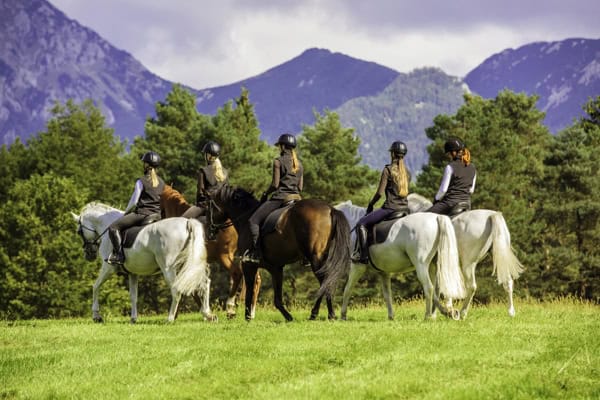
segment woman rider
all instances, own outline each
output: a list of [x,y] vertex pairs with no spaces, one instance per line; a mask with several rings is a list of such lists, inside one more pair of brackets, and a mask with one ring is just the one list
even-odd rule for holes
[[[386,165],[383,169],[377,191],[369,203],[366,211],[366,215],[359,220],[356,227],[358,243],[358,251],[353,258],[353,262],[368,263],[367,237],[368,229],[375,224],[383,219],[390,214],[396,211],[408,211],[408,202],[407,198],[411,176],[404,162],[404,157],[407,152],[406,144],[400,141],[394,141],[389,149],[391,159],[391,163]],[[385,194],[386,200],[380,209],[373,211],[374,204]]]
[[[245,261],[259,262],[260,256],[258,245],[260,226],[269,213],[278,208],[284,203],[293,200],[297,200],[301,199],[300,193],[303,187],[303,166],[298,158],[295,150],[296,146],[296,139],[294,135],[290,134],[282,134],[275,144],[279,146],[280,152],[280,156],[273,161],[272,174],[272,181],[267,191],[263,193],[260,206],[249,219],[249,224],[252,242],[251,247],[245,257]],[[270,200],[266,199],[272,193]]]
[[202,150],[207,165],[203,167],[199,170],[197,182],[196,205],[189,208],[182,216],[188,218],[198,218],[206,215],[206,202],[214,191],[223,184],[228,183],[228,171],[224,169],[219,158],[221,147],[217,142],[209,141],[203,146]]
[[122,245],[121,232],[130,227],[140,225],[151,215],[153,220],[160,219],[161,208],[160,207],[160,197],[163,191],[165,185],[162,179],[157,174],[156,169],[161,161],[159,156],[156,152],[150,151],[144,154],[141,158],[144,168],[144,175],[137,180],[134,187],[134,190],[123,216],[118,219],[109,226],[108,230],[110,239],[113,247],[113,251],[106,261],[111,264],[122,265],[124,261],[124,256],[121,246]]
[[461,140],[454,138],[446,141],[444,148],[446,154],[450,160],[449,164],[445,168],[439,190],[435,196],[433,205],[425,211],[448,215],[455,207],[460,204],[464,205],[465,209],[469,210],[471,206],[470,201],[472,192],[474,192],[476,180],[476,168],[471,162],[471,155],[469,151]]

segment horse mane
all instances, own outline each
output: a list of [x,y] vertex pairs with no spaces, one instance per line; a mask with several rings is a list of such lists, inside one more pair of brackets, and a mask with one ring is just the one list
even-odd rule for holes
[[258,201],[253,194],[238,186],[233,186],[224,184],[215,192],[215,196],[219,196],[222,201],[227,202],[231,202],[237,205],[241,206],[245,206],[249,203],[253,204],[258,202]]
[[350,224],[352,225],[357,223],[359,219],[365,215],[366,208],[358,206],[353,204],[351,200],[347,200],[338,204],[334,206],[337,210],[342,211],[346,216]]
[[106,213],[115,211],[120,212],[121,210],[97,201],[93,201],[85,205],[81,210],[80,214],[88,213],[91,212],[95,212],[103,214]]
[[417,193],[410,193],[407,197],[408,202],[411,213],[418,212],[422,211],[431,207],[433,203],[429,199]]

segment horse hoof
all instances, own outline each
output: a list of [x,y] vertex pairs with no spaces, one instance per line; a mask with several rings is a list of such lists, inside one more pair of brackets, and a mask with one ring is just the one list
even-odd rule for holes
[[135,324],[137,323],[137,319],[135,318],[131,318],[130,320],[130,324]]
[[203,318],[206,320],[204,321],[213,322],[218,322],[218,316],[216,315],[210,315],[210,316]]
[[328,318],[329,321],[333,321],[337,320],[337,316],[335,315],[329,315]]
[[[310,315],[309,320],[313,321],[317,319],[317,316],[315,315]],[[292,319],[288,319],[288,321],[290,320]]]
[[231,320],[232,319],[236,318],[236,313],[234,312],[232,313],[227,313],[226,316],[227,314],[227,319]]
[[452,319],[455,320],[459,320],[461,319],[461,315],[459,311],[454,309],[450,311]]
[[104,323],[104,321],[102,317],[100,316],[96,317],[94,317],[93,320],[95,323]]

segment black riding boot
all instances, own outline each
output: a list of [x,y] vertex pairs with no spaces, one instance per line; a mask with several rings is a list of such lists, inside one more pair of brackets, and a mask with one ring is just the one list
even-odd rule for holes
[[247,261],[257,263],[260,261],[260,253],[259,249],[258,244],[260,229],[259,225],[251,224],[249,225],[251,235],[252,243],[250,248],[245,255],[244,261]]
[[109,237],[111,241],[113,247],[113,251],[106,261],[110,264],[117,265],[123,265],[124,261],[124,255],[122,250],[121,239],[121,235],[119,229],[109,229]]
[[357,225],[356,229],[358,248],[357,256],[355,255],[351,261],[364,264],[368,263],[368,253],[367,234],[367,230],[366,226],[362,225]]

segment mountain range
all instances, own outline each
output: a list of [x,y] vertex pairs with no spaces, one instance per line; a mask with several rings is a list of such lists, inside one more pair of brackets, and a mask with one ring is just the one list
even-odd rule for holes
[[[421,68],[406,74],[381,65],[324,49],[308,49],[298,56],[257,76],[224,86],[201,89],[185,87],[196,96],[199,113],[212,114],[225,103],[240,95],[242,86],[247,88],[258,118],[263,140],[272,141],[282,132],[301,132],[302,125],[314,123],[313,111],[333,110],[338,113],[344,126],[353,127],[362,141],[360,152],[365,163],[375,168],[382,166],[381,148],[394,140],[405,140],[413,150],[407,157],[410,169],[417,172],[427,160],[425,128],[431,125],[434,116],[441,113],[452,114],[461,106],[463,92],[470,91],[491,99],[503,88],[539,95],[538,107],[548,113],[545,122],[553,133],[571,124],[588,97],[600,94],[600,40],[568,39],[558,42],[530,44],[493,55],[462,79],[433,68]],[[117,135],[130,141],[137,135],[142,135],[146,118],[154,113],[156,102],[163,101],[174,84],[152,73],[126,51],[117,49],[92,30],[69,18],[46,0],[3,0],[0,5],[0,143],[9,145],[18,137],[23,141],[45,128],[53,103],[73,99],[77,102],[90,98],[94,100]]]

